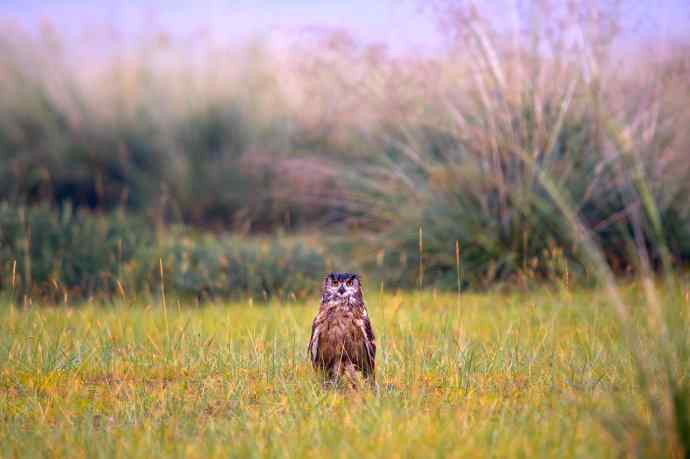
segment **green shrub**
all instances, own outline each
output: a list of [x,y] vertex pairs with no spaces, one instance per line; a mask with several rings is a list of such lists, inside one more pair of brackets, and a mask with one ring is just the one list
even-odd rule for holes
[[[11,288],[27,294],[49,292],[60,297],[66,292],[89,296],[98,292],[109,293],[117,289],[117,281],[124,282],[125,268],[136,261],[143,248],[151,245],[154,240],[152,232],[142,219],[134,217],[126,217],[121,212],[110,215],[95,215],[83,210],[76,212],[67,204],[60,213],[45,205],[26,208],[14,208],[5,203],[0,206],[0,258],[2,262],[3,288]],[[10,285],[14,277],[14,286]]]
[[142,256],[142,262],[146,272],[141,278],[146,279],[153,285],[159,285],[159,259],[163,262],[166,289],[182,295],[200,298],[237,297],[252,297],[264,300],[271,297],[290,298],[302,298],[317,291],[326,268],[326,262],[323,256],[313,249],[308,249],[302,242],[283,242],[278,239],[262,240],[225,236],[218,237],[209,235],[192,237],[181,235],[176,237],[168,237],[155,249]]
[[[388,284],[408,287],[418,285],[420,273],[420,226],[422,230],[422,267],[426,285],[449,288],[457,287],[456,240],[459,245],[464,279],[473,286],[485,287],[496,281],[543,278],[582,277],[587,271],[575,250],[576,244],[565,220],[530,168],[526,166],[515,151],[533,151],[528,138],[524,144],[507,145],[489,163],[479,146],[460,142],[437,141],[432,137],[427,143],[417,142],[422,145],[421,156],[425,162],[423,169],[416,166],[403,155],[393,155],[392,159],[416,187],[412,193],[406,188],[391,187],[376,199],[386,202],[414,201],[383,232],[379,243],[386,250],[376,261],[383,267],[379,271]],[[589,228],[594,228],[612,263],[622,272],[631,263],[628,245],[632,235],[625,219],[627,209],[634,204],[629,197],[620,193],[621,179],[618,175],[621,163],[604,161],[600,146],[594,143],[594,124],[590,118],[566,119],[550,154],[541,156],[536,166],[542,173],[555,178],[559,187],[575,202],[581,218]],[[531,117],[522,112],[520,123]]]
[[154,231],[146,220],[120,212],[107,215],[94,214],[84,210],[76,212],[68,205],[59,212],[45,205],[23,208],[2,204],[0,208],[0,288],[18,294],[49,296],[61,301],[66,294],[86,297],[97,295],[113,295],[133,298],[141,294],[158,295],[161,283],[160,260],[164,265],[163,280],[169,294],[201,298],[226,297],[253,297],[264,300],[270,297],[295,298],[314,293],[319,287],[327,265],[325,258],[307,243],[276,238],[264,240],[226,236],[197,235],[184,228],[164,228]]
[[[522,161],[520,152],[533,151],[531,143],[507,145],[492,158],[487,158],[481,146],[459,140],[454,144],[426,143],[418,139],[415,145],[420,156],[412,160],[403,154],[395,154],[382,158],[380,165],[403,176],[381,187],[367,188],[367,183],[356,179],[352,186],[360,186],[374,208],[385,208],[370,215],[385,217],[379,225],[378,249],[364,263],[391,286],[413,287],[418,285],[420,274],[420,226],[422,230],[422,266],[425,285],[446,288],[457,288],[456,240],[460,246],[464,280],[476,287],[487,287],[496,281],[579,278],[588,277],[588,269],[576,251],[577,239],[568,228],[568,223],[537,178],[535,171],[552,178],[562,193],[568,197],[583,224],[593,232],[612,268],[620,274],[637,269],[639,242],[646,246],[653,265],[661,262],[664,240],[677,263],[686,263],[690,258],[690,218],[686,193],[690,175],[679,178],[680,185],[654,176],[653,156],[630,163],[624,155],[607,157],[595,140],[596,123],[589,117],[565,119],[551,153],[542,155],[532,169]],[[646,186],[656,204],[662,234],[658,235],[649,209],[644,208],[641,189]],[[640,168],[648,178],[641,182],[635,176]],[[399,212],[388,217],[395,208]]]

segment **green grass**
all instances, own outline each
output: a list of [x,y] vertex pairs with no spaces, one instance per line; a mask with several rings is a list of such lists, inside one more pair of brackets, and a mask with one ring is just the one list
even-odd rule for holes
[[[0,309],[0,457],[169,457],[268,457],[444,457],[615,457],[622,451],[599,420],[624,421],[615,414],[620,401],[641,419],[646,419],[643,397],[636,385],[634,362],[622,340],[612,311],[599,291],[542,291],[531,293],[462,295],[438,294],[431,292],[392,295],[369,292],[369,307],[379,344],[377,391],[325,390],[306,360],[306,342],[317,303],[259,305],[248,303],[214,304],[192,309],[169,299],[168,306],[124,304],[18,308],[6,302]],[[643,324],[647,318],[635,300],[644,297],[635,283],[622,290],[630,301],[633,323]],[[674,298],[686,318],[690,307],[682,291]]]

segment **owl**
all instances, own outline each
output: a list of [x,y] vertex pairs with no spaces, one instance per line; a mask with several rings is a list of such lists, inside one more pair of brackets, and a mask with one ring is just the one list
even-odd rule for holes
[[314,320],[308,350],[313,367],[324,372],[329,381],[335,382],[344,377],[354,382],[359,372],[366,379],[373,383],[375,376],[376,341],[363,298],[361,279],[356,273],[329,273],[324,280],[319,311]]

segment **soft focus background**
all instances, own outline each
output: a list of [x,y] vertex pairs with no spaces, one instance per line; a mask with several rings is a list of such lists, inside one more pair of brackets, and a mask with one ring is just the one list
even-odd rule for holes
[[[690,257],[690,103],[689,5],[683,1],[639,2],[461,2],[331,2],[277,1],[133,2],[2,2],[0,13],[0,286],[24,294],[53,296],[148,292],[159,283],[159,261],[169,273],[170,289],[194,296],[302,296],[311,292],[325,271],[332,268],[367,272],[370,287],[487,288],[507,284],[522,287],[553,276],[586,281],[590,276],[566,221],[536,175],[536,169],[548,175],[601,246],[613,271],[622,275],[638,269],[637,248],[642,244],[656,266],[666,245],[674,264],[683,265]],[[463,266],[459,281],[458,252]]]

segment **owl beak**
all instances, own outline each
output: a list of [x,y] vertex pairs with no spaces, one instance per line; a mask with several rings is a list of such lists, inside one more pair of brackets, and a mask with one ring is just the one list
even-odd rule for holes
[[346,290],[345,290],[344,286],[341,285],[338,290],[338,293],[342,295],[343,294],[344,294]]

